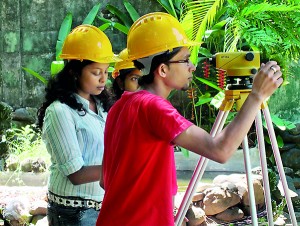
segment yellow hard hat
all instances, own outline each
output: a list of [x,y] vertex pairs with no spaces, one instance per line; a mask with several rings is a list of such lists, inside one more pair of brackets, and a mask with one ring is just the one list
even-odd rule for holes
[[161,12],[154,12],[145,15],[136,20],[129,30],[127,40],[127,44],[129,59],[134,60],[142,58],[156,54],[162,52],[169,50],[171,51],[177,47],[185,47],[200,45],[201,43],[189,40],[181,25],[178,20],[169,14]]
[[123,69],[126,69],[135,68],[134,63],[130,60],[128,60],[128,51],[126,47],[125,49],[124,49],[120,52],[119,56],[122,60],[121,62],[117,62],[115,65],[114,70],[112,74],[112,77],[115,79],[118,75],[119,77],[119,71]]
[[81,60],[89,60],[94,62],[103,63],[108,63],[122,61],[116,56],[115,56],[112,50],[112,46],[110,41],[106,35],[102,31],[96,27],[92,25],[80,25],[73,29],[66,39],[63,46],[62,51],[60,58],[70,60],[74,59]]

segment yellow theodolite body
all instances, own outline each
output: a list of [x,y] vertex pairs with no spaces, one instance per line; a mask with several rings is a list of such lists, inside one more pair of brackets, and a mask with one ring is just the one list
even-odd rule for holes
[[260,53],[257,51],[243,51],[239,52],[224,52],[215,54],[216,66],[217,69],[221,70],[225,70],[228,76],[240,77],[241,76],[250,76],[255,74],[258,70],[260,66]]

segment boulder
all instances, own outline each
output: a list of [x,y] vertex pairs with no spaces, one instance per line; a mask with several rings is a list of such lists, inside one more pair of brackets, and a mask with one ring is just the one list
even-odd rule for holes
[[240,203],[240,198],[238,194],[223,189],[219,187],[216,187],[211,189],[207,192],[203,201],[204,206],[203,207],[204,212],[205,210],[206,215],[214,215],[220,213],[229,208],[239,203]]

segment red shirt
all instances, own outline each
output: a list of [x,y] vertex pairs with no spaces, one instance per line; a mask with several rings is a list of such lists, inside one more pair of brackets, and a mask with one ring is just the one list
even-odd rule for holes
[[193,124],[181,116],[178,112],[167,100],[146,91],[139,91],[134,93],[129,92],[125,92],[117,103],[110,110],[107,118],[104,136],[104,141],[105,147],[103,161],[103,173],[105,190],[105,194],[102,206],[97,222],[96,226],[174,226],[174,221],[172,203],[174,173],[174,154],[172,140]]

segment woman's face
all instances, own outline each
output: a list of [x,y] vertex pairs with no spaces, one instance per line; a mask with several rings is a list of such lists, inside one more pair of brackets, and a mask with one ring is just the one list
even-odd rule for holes
[[140,70],[136,69],[130,72],[130,73],[126,75],[124,82],[124,90],[127,91],[133,92],[136,91],[139,87],[138,83],[138,79],[142,76],[142,72]]
[[81,76],[78,78],[79,80],[78,94],[83,97],[87,99],[89,99],[90,95],[99,95],[104,89],[107,80],[108,74],[108,70],[109,64],[107,63],[91,63],[83,68],[82,71]]

